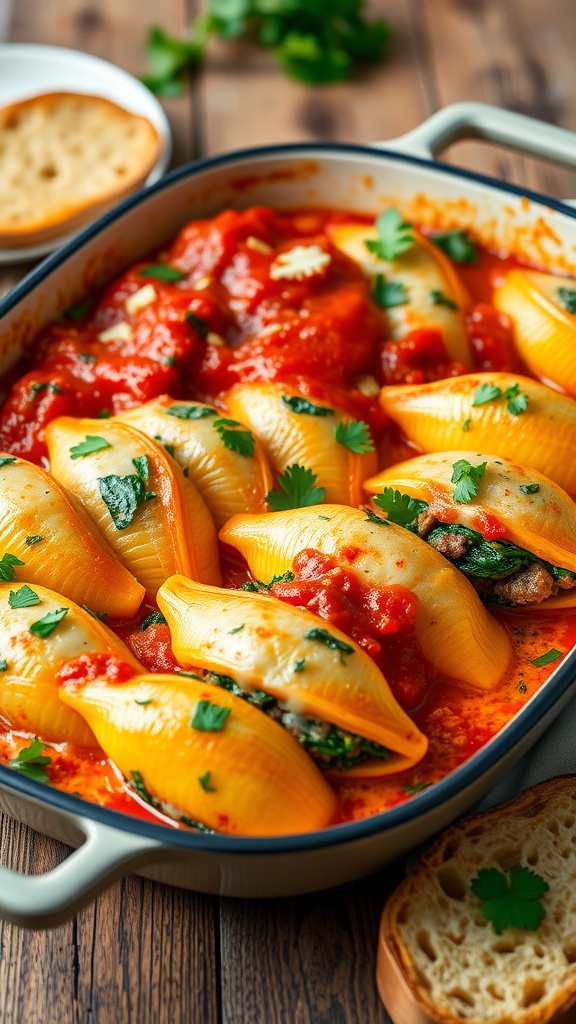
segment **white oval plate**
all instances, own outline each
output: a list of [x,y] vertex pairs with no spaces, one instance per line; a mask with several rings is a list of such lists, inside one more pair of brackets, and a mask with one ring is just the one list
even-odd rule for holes
[[[94,56],[70,49],[44,45],[0,43],[0,107],[44,93],[64,91],[100,96],[113,102],[132,113],[145,117],[152,123],[159,135],[161,147],[158,158],[144,184],[149,185],[160,178],[166,169],[171,155],[172,142],[169,124],[162,108],[151,92],[133,76],[115,65]],[[24,248],[0,249],[0,264],[17,263],[41,258],[70,240],[73,235],[65,235],[40,245]]]

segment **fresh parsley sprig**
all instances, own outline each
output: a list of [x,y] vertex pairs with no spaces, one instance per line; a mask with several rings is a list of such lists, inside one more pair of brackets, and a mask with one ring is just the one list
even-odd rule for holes
[[457,229],[451,231],[436,233],[431,236],[431,241],[440,248],[455,262],[463,264],[475,264],[478,259],[478,251],[476,246],[471,240],[463,229]]
[[373,296],[376,303],[383,308],[391,308],[408,304],[409,300],[408,292],[402,282],[387,280],[383,274],[377,274],[374,282],[373,291]]
[[453,472],[451,478],[451,482],[457,484],[453,496],[456,503],[469,504],[478,492],[478,486],[485,473],[487,462],[474,466],[466,460],[462,459],[453,464]]
[[506,874],[495,868],[481,869],[471,883],[471,892],[483,901],[482,912],[485,919],[490,921],[495,932],[499,934],[508,929],[512,928],[536,931],[545,915],[545,908],[537,901],[549,890],[549,886],[543,878],[528,868],[521,866],[513,866]]
[[21,566],[25,564],[25,562],[9,552],[5,552],[0,560],[0,580],[11,582],[15,577],[15,566]]
[[69,450],[71,459],[74,460],[99,451],[111,447],[110,443],[103,437],[90,435],[86,435],[85,440],[73,446]]
[[387,520],[416,533],[418,516],[428,510],[428,504],[421,500],[415,499],[392,488],[384,487],[382,494],[373,498],[374,504],[387,513]]
[[34,738],[28,747],[22,749],[15,758],[10,761],[10,766],[28,777],[40,782],[48,782],[48,775],[45,769],[51,762],[51,758],[43,753],[45,746],[38,738]]
[[472,407],[476,407],[503,398],[507,399],[507,410],[511,415],[518,416],[527,410],[528,402],[528,395],[520,392],[520,386],[518,381],[511,385],[503,391],[499,386],[487,382],[481,384],[476,390],[473,397]]
[[266,496],[266,500],[272,512],[304,507],[321,503],[325,496],[325,489],[321,487],[315,487],[316,475],[309,469],[296,463],[288,467],[278,479],[278,488],[269,491]]
[[241,456],[249,458],[254,456],[255,442],[254,437],[248,429],[242,428],[242,424],[235,420],[226,418],[220,418],[214,421],[213,425],[220,437],[225,447]]
[[131,524],[140,504],[156,497],[156,493],[147,490],[147,484],[149,476],[149,462],[147,456],[140,456],[131,460],[137,472],[123,477],[114,475],[98,478],[97,482],[101,496],[109,511],[112,519],[117,530],[124,530]]
[[337,425],[334,430],[334,436],[336,441],[344,447],[356,454],[362,454],[374,450],[374,446],[367,423],[363,421],[351,421],[347,423],[342,422]]
[[390,261],[413,247],[415,243],[414,229],[410,223],[403,220],[397,208],[391,207],[378,216],[375,223],[378,239],[366,239],[364,243],[369,252],[379,259]]

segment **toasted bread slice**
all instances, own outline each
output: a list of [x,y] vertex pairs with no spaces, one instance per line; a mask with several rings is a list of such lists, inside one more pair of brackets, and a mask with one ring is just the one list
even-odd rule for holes
[[[392,894],[382,916],[378,953],[377,980],[381,998],[396,1024],[574,1024],[576,1020],[576,775],[553,779],[523,793],[506,804],[463,820],[446,831],[428,850],[413,873]],[[536,932],[510,928],[498,935],[483,914],[483,903],[471,890],[471,882],[482,868],[495,868],[505,873],[518,864],[538,873],[550,887],[540,899],[545,915]]]
[[107,206],[143,183],[157,158],[160,146],[158,134],[149,120],[130,113],[102,97],[67,93],[53,93],[33,97],[0,110],[0,247],[15,247],[36,245],[74,230],[93,218]]

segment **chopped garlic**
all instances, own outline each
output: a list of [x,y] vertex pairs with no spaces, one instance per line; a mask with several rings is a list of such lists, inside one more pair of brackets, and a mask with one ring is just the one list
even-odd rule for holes
[[206,337],[206,341],[210,344],[220,347],[225,346],[226,343],[224,338],[220,335],[214,332],[209,332]]
[[157,292],[152,284],[147,284],[129,296],[125,301],[125,306],[126,310],[130,315],[134,315],[154,302],[157,297]]
[[374,397],[380,393],[380,386],[374,377],[370,375],[359,378],[356,383],[357,389],[363,394],[369,397]]
[[272,247],[260,239],[254,236],[249,236],[246,240],[246,246],[251,249],[264,255],[270,255],[273,251]]
[[130,341],[133,337],[133,333],[130,324],[125,321],[121,321],[113,325],[107,329],[99,333],[98,338],[101,341],[105,342],[119,340]]
[[211,276],[205,276],[200,278],[192,284],[193,289],[197,291],[199,290],[203,290],[209,287],[212,282]]
[[318,245],[311,245],[307,246],[297,245],[291,249],[278,255],[270,268],[270,277],[275,280],[286,278],[300,280],[322,273],[327,268],[331,261],[331,256]]

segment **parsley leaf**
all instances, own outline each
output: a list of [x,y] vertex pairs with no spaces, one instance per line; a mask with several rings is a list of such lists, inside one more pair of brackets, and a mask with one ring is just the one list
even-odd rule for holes
[[514,866],[505,874],[497,869],[481,869],[471,883],[471,892],[483,901],[482,912],[485,919],[491,922],[495,933],[500,934],[508,928],[522,929],[536,931],[545,915],[545,909],[536,901],[550,889],[542,877],[523,866]]
[[173,416],[177,418],[190,420],[201,419],[217,415],[217,410],[207,406],[185,404],[175,404],[165,411],[166,415]]
[[6,660],[2,658],[0,658],[0,671],[6,671],[8,668],[8,664]]
[[135,698],[134,701],[138,706],[146,707],[153,703],[153,698],[144,699],[140,700]]
[[45,767],[51,763],[51,758],[42,753],[46,745],[37,738],[34,738],[28,748],[23,748],[16,757],[10,761],[10,766],[36,781],[43,782],[48,782],[48,777]]
[[191,311],[185,313],[185,320],[189,326],[199,334],[201,338],[205,339],[210,332],[210,327],[206,322],[197,316]]
[[25,537],[25,545],[33,545],[44,539],[41,535],[33,535]]
[[252,457],[254,454],[255,442],[252,433],[246,429],[236,429],[242,426],[238,421],[231,419],[221,418],[214,421],[213,426],[217,431],[224,445],[230,450],[244,457]]
[[159,611],[153,611],[143,620],[139,627],[138,626],[139,631],[145,631],[150,625],[159,624],[165,624],[166,620],[163,614]]
[[215,732],[222,731],[232,709],[215,704],[208,700],[201,700],[195,706],[193,715],[190,720],[190,726],[200,731]]
[[469,417],[464,420],[462,425],[462,429],[464,432],[468,432],[470,428],[471,420]]
[[105,621],[108,616],[108,612],[99,612],[95,611],[85,604],[82,604],[81,606],[83,610],[87,612],[90,616],[98,621]]
[[321,643],[333,650],[339,651],[343,654],[354,654],[354,647],[334,636],[326,629],[319,627],[315,627],[307,631],[304,638]]
[[366,521],[379,526],[389,526],[388,520],[381,517],[376,514],[373,510],[368,507],[364,507],[363,510],[366,514]]
[[557,299],[561,307],[571,314],[576,314],[576,289],[562,286],[557,289]]
[[108,508],[116,529],[121,530],[125,529],[132,523],[135,514],[140,504],[156,497],[156,493],[145,490],[149,473],[147,456],[140,456],[132,460],[137,473],[121,477],[114,475],[103,477],[97,480],[101,496]]
[[85,440],[70,448],[70,458],[74,460],[104,449],[111,447],[108,441],[101,437],[87,434]]
[[294,667],[294,673],[299,674],[304,670],[305,664],[305,658],[300,658],[295,661]]
[[519,388],[519,384],[515,383],[504,391],[505,398],[507,399],[507,410],[511,415],[518,416],[526,410],[528,403],[528,396],[524,393],[520,393]]
[[141,773],[137,770],[131,770],[130,774],[132,785],[138,796],[148,804],[153,804],[153,800],[145,784]]
[[0,580],[11,582],[15,579],[15,571],[14,566],[21,566],[26,564],[16,556],[8,552],[6,552],[0,560]]
[[316,476],[311,470],[296,463],[287,467],[278,480],[278,488],[269,491],[265,497],[271,511],[275,512],[314,505],[323,501],[325,496],[325,489],[321,487],[314,487]]
[[474,407],[482,405],[502,397],[502,391],[500,387],[489,383],[482,383],[477,389],[474,394],[472,403],[472,407]]
[[412,784],[407,784],[402,786],[402,790],[409,795],[414,795],[430,787],[433,784],[429,781],[422,781]]
[[540,485],[537,483],[533,483],[535,484],[531,484],[523,485],[524,484],[519,485],[519,489],[523,494],[527,495],[531,494],[538,493],[540,489]]
[[292,396],[282,395],[281,397],[284,404],[288,406],[292,412],[299,414],[305,414],[320,417],[324,417],[334,415],[334,410],[327,407],[315,405],[302,396]]
[[429,294],[431,304],[435,306],[441,305],[455,311],[458,310],[458,305],[453,299],[440,290],[431,290]]
[[475,264],[478,259],[478,252],[476,246],[469,238],[464,230],[460,229],[439,233],[431,235],[431,241],[440,248],[455,262],[465,264]]
[[453,473],[450,481],[457,485],[454,492],[454,500],[459,503],[470,503],[478,492],[478,483],[483,477],[485,473],[487,462],[474,466],[466,460],[462,459],[453,464]]
[[371,438],[368,425],[363,421],[351,421],[348,423],[339,423],[334,430],[334,436],[337,442],[345,447],[352,452],[358,454],[362,454],[374,450],[374,445]]
[[3,467],[4,465],[13,464],[17,461],[15,456],[2,456],[0,459],[0,467]]
[[52,382],[38,382],[31,385],[29,400],[33,401],[39,393],[49,390],[51,394],[55,394],[59,395],[63,394],[62,389]]
[[26,583],[18,591],[9,591],[8,603],[10,608],[14,609],[30,607],[41,603],[41,599]]
[[395,281],[388,281],[383,274],[378,274],[374,280],[373,295],[374,299],[379,306],[383,308],[391,308],[397,306],[404,305],[409,302],[409,297],[406,289],[403,283]]
[[142,268],[139,272],[139,276],[144,277],[149,277],[168,282],[174,282],[182,280],[187,276],[185,272],[179,270],[171,267],[166,264],[155,264]]
[[414,229],[410,223],[403,221],[399,211],[392,207],[383,212],[376,220],[375,225],[378,236],[377,240],[366,239],[364,243],[367,249],[378,258],[390,261],[412,248],[415,243]]
[[233,635],[238,633],[244,629],[245,624],[241,624],[241,625],[234,628],[229,631],[228,635]]
[[291,582],[295,580],[295,575],[291,570],[287,570],[286,572],[280,575],[274,575],[272,579],[269,583],[265,583],[259,580],[251,580],[243,583],[242,590],[252,592],[270,592],[275,583]]
[[387,520],[412,531],[417,533],[417,520],[419,515],[428,510],[428,504],[421,500],[413,499],[408,495],[389,487],[385,487],[381,495],[373,498],[374,503],[381,509],[387,513]]
[[47,638],[67,614],[69,610],[68,608],[62,608],[48,613],[38,620],[30,625],[29,631],[40,638]]
[[543,667],[554,662],[563,656],[562,652],[555,649],[551,649],[548,651],[530,662],[537,668]]
[[198,782],[199,782],[203,790],[208,793],[217,792],[216,788],[210,785],[211,771],[207,771],[204,775],[198,778]]

